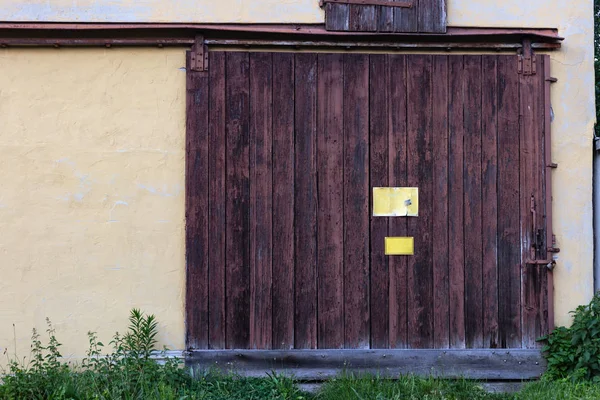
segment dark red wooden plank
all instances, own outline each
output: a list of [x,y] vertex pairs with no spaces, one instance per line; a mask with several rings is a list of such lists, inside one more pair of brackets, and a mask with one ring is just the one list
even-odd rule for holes
[[209,59],[210,68],[209,73],[210,90],[209,99],[209,148],[208,154],[209,174],[209,227],[208,231],[209,253],[209,349],[224,349],[226,336],[225,329],[226,324],[225,317],[225,270],[226,266],[225,245],[226,219],[225,214],[226,195],[225,190],[225,158],[226,140],[225,111],[226,107],[225,98],[225,52],[209,52]]
[[413,7],[407,8],[395,7],[393,13],[394,11],[393,30],[395,32],[418,32],[418,16],[419,4],[421,0],[413,0]]
[[300,53],[295,56],[295,121],[296,125],[295,140],[295,244],[296,263],[295,272],[295,347],[299,349],[317,348],[317,286],[316,282],[317,258],[317,240],[316,236],[317,224],[316,218],[317,214],[316,132],[317,80],[317,54]]
[[433,191],[432,196],[433,200],[433,275],[434,297],[434,347],[439,348],[449,348],[449,328],[449,260],[448,245],[449,241],[448,228],[448,145],[448,105],[449,97],[448,56],[435,56],[433,62],[433,75],[435,79],[433,87],[433,130],[435,137],[433,141]]
[[516,69],[517,60],[515,56],[498,56],[498,217],[498,261],[499,339],[499,347],[518,348],[522,347],[521,336],[521,263],[519,181],[519,165],[520,153],[519,130],[519,79]]
[[226,331],[228,348],[248,348],[249,344],[250,318],[250,297],[249,210],[249,75],[249,54],[240,52],[228,52],[226,56],[226,127],[227,141],[226,153],[227,157],[226,170],[226,219],[227,223],[226,242],[226,279],[227,301],[226,308],[227,318]]
[[273,210],[272,199],[273,190],[272,181],[272,105],[273,101],[272,60],[272,53],[255,52],[250,54],[250,181],[250,267],[251,271],[250,292],[251,297],[250,320],[250,347],[256,349],[270,349],[272,344],[272,214]]
[[419,188],[419,217],[408,219],[408,229],[415,241],[415,255],[408,258],[408,339],[410,348],[431,348],[433,344],[433,276],[432,255],[433,201],[432,197],[433,189],[431,177],[432,173],[432,71],[432,56],[422,55],[409,56],[407,84],[407,93],[408,99],[407,114],[408,150],[407,148],[408,186]]
[[419,0],[418,15],[418,31],[425,33],[446,33],[446,0]]
[[294,347],[294,214],[294,86],[294,55],[290,53],[273,53],[273,185],[275,189],[273,193],[273,308],[273,348],[280,349],[290,349]]
[[483,282],[482,235],[482,183],[481,179],[482,161],[481,109],[482,105],[482,85],[481,56],[464,56],[464,64],[466,81],[465,102],[463,115],[464,127],[464,210],[465,270],[465,322],[466,344],[467,348],[483,348],[483,299],[482,286]]
[[344,58],[344,223],[345,270],[344,275],[345,321],[345,348],[369,348],[369,236],[369,153],[368,146],[369,124],[369,56],[360,54],[346,54]]
[[325,6],[325,26],[326,30],[333,31],[349,31],[350,15],[350,6],[348,5],[337,4],[327,3]]
[[344,259],[343,178],[343,142],[343,54],[319,54],[318,59],[318,153],[317,157],[318,163],[318,292],[318,347],[326,349],[344,348],[344,326],[343,263]]
[[448,202],[449,224],[449,268],[450,348],[465,348],[465,271],[464,267],[465,263],[464,218],[464,185],[463,172],[464,150],[463,144],[464,136],[463,113],[465,98],[465,76],[463,56],[449,56],[449,75],[450,79],[449,86],[450,98],[448,111],[449,115],[449,176],[448,187],[449,195]]
[[498,122],[497,113],[498,107],[497,56],[483,56],[482,64],[483,80],[482,87],[483,91],[482,104],[482,217],[483,259],[483,348],[498,348],[498,254],[497,249],[498,243],[497,239],[498,233],[497,225],[498,213],[498,193],[497,189],[498,179],[498,139],[497,126]]
[[350,5],[349,8],[349,31],[376,31],[378,26],[378,11],[376,6]]
[[208,347],[208,245],[208,134],[208,76],[204,73],[193,72],[189,67],[190,55],[188,51],[187,58],[188,63],[187,74],[186,117],[186,135],[187,139],[186,152],[186,253],[187,268],[186,281],[187,285],[186,297],[187,348],[204,349]]
[[[545,243],[541,242],[541,247],[537,243],[537,238],[545,239],[544,214],[545,206],[543,186],[543,145],[542,140],[544,125],[543,113],[544,101],[544,77],[542,73],[534,75],[520,75],[520,112],[521,116],[520,137],[520,180],[521,202],[522,283],[522,343],[524,348],[534,348],[538,346],[536,339],[540,337],[542,333],[543,306],[542,301],[547,288],[545,279],[546,275],[544,267],[526,264],[527,260],[542,259],[547,255],[544,249]],[[538,58],[538,68],[543,71],[543,62],[540,57],[534,56]],[[535,217],[531,211],[532,203],[535,210]]]
[[[370,55],[370,95],[370,164],[369,168],[371,187],[389,187],[389,153],[390,111],[390,84],[391,74],[388,55]],[[390,298],[388,261],[389,257],[385,255],[385,238],[388,234],[388,218],[373,217],[371,207],[371,260],[371,348],[380,349],[389,348],[389,302]]]
[[[404,187],[408,186],[407,175],[407,92],[406,88],[407,62],[408,55],[389,55],[389,76],[390,85],[389,112],[390,124],[388,133],[389,151],[388,161],[389,165],[389,187]],[[408,343],[407,330],[407,257],[388,257],[390,278],[389,297],[389,342],[391,348],[406,348]],[[388,222],[389,236],[400,237],[407,236],[407,218],[390,218]]]

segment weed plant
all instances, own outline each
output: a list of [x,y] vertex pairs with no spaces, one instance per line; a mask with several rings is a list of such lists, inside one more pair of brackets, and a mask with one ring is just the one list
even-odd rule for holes
[[[61,346],[56,337],[51,322],[47,319],[48,342],[44,344],[38,332],[33,329],[30,359],[9,359],[8,370],[4,371],[0,388],[0,399],[13,400],[107,400],[200,399],[205,400],[238,399],[242,400],[287,399],[299,400],[304,398],[291,379],[280,377],[274,374],[265,379],[253,379],[213,373],[194,379],[183,367],[179,359],[167,357],[165,362],[157,363],[153,356],[162,354],[156,350],[157,322],[153,315],[146,315],[134,308],[130,314],[128,331],[122,335],[117,332],[107,346],[111,350],[105,354],[105,346],[92,331],[88,333],[89,345],[86,358],[76,367],[63,361],[60,351]],[[161,352],[165,359],[166,349]]]

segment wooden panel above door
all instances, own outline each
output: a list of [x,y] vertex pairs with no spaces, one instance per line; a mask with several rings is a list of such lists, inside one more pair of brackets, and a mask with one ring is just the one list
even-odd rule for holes
[[446,33],[446,0],[321,0],[321,5],[325,10],[325,24],[326,30],[333,31],[370,32],[387,32],[406,33],[410,32],[429,33]]

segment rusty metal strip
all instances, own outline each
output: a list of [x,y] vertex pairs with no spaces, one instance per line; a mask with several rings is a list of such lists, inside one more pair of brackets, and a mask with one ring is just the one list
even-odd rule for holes
[[389,0],[320,0],[320,6],[323,7],[327,3],[342,4],[346,5],[349,4],[369,6],[381,6],[390,7],[409,8],[413,8],[413,3],[408,1],[404,1],[396,2]]
[[48,32],[67,32],[71,34],[81,34],[95,32],[110,32],[119,35],[120,39],[133,39],[132,34],[135,34],[137,38],[145,38],[150,37],[159,38],[172,37],[174,32],[185,35],[186,38],[193,38],[197,31],[201,31],[207,36],[212,36],[216,33],[233,32],[261,34],[319,35],[331,37],[339,36],[384,37],[396,38],[400,37],[415,38],[464,37],[465,39],[473,37],[488,38],[496,38],[500,40],[504,37],[528,35],[536,42],[548,41],[552,42],[564,40],[558,34],[558,30],[551,28],[512,28],[448,27],[446,34],[392,33],[348,32],[338,32],[326,31],[323,24],[180,24],[158,23],[119,24],[99,23],[18,23],[0,22],[0,37],[6,37],[10,34],[17,32],[28,37],[39,37],[41,33],[48,37]]
[[[506,51],[517,50],[522,47],[520,43],[512,42],[426,42],[344,41],[279,40],[249,40],[227,39],[205,39],[204,45],[224,47],[256,47],[289,48],[293,49],[302,48],[339,48],[347,50],[356,49],[388,49],[400,51],[421,50],[425,49],[441,51],[464,50],[483,50]],[[56,47],[94,47],[101,46],[105,47],[120,46],[155,46],[159,47],[178,46],[190,47],[196,43],[194,38],[139,39],[97,38],[0,38],[0,47],[22,47],[33,46]],[[531,46],[536,49],[551,50],[561,49],[560,43],[535,43]]]

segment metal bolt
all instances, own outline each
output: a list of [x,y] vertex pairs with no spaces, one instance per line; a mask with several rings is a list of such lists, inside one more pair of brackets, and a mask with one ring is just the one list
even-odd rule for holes
[[539,362],[534,363],[537,365],[539,365]]
[[508,362],[506,361],[508,360],[503,360],[504,363]]
[[520,365],[523,363],[520,361],[517,363]]

